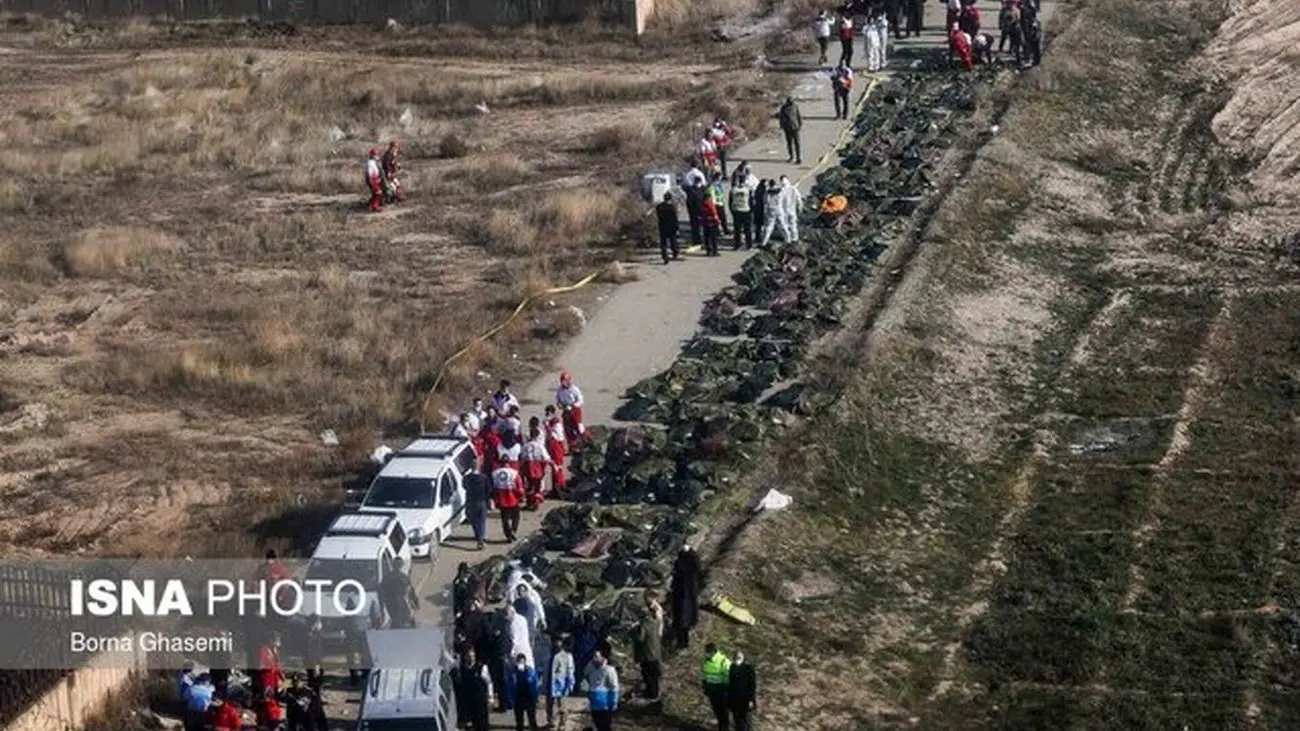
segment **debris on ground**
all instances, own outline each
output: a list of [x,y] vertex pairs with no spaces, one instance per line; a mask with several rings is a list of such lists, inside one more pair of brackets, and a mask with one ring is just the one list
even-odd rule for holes
[[[589,444],[571,458],[569,483],[560,496],[572,502],[548,513],[538,534],[516,545],[509,558],[525,561],[549,586],[542,591],[551,631],[575,633],[597,627],[618,653],[644,609],[639,597],[645,589],[667,589],[674,558],[694,528],[692,517],[711,496],[741,489],[738,478],[746,457],[760,441],[786,427],[790,415],[815,416],[832,407],[835,396],[799,382],[815,341],[840,325],[853,298],[859,295],[891,238],[906,229],[908,219],[935,190],[933,165],[956,138],[955,127],[974,106],[979,75],[937,75],[889,80],[859,120],[855,137],[841,149],[842,165],[822,173],[812,193],[814,201],[836,197],[837,225],[812,226],[800,242],[754,254],[733,277],[734,282],[704,304],[698,333],[667,370],[632,386],[615,418],[637,424],[612,430],[590,426]],[[715,596],[712,607],[735,621],[752,625],[757,618],[723,596]],[[500,583],[507,561],[494,557],[475,569],[489,588]],[[793,504],[790,496],[771,489],[755,510],[780,510]],[[793,601],[809,600],[835,588],[816,581],[813,591],[791,590]]]

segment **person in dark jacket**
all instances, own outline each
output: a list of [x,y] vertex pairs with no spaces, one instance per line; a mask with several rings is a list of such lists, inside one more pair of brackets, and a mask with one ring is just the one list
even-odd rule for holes
[[906,36],[919,37],[924,25],[924,0],[903,0],[904,6],[906,25]]
[[727,696],[735,731],[751,731],[752,727],[751,715],[757,710],[756,693],[756,676],[753,666],[746,662],[742,652],[736,651],[729,673]]
[[685,198],[691,230],[691,238],[693,245],[698,246],[702,245],[704,240],[704,216],[703,212],[704,200],[706,194],[704,181],[700,180],[691,185],[684,187]]
[[679,554],[674,565],[671,586],[671,601],[672,623],[677,648],[689,648],[690,633],[698,621],[699,594],[702,581],[702,570],[699,558],[690,545],[686,545]]
[[457,572],[452,584],[453,612],[458,626],[462,626],[460,620],[464,616],[469,613],[476,600],[481,598],[482,590],[481,583],[477,576],[471,571],[468,562],[461,562],[458,566]]
[[768,214],[766,210],[766,194],[769,184],[768,179],[761,179],[754,192],[752,205],[753,211],[753,227],[756,239],[760,236],[766,222],[766,218]]
[[540,678],[535,668],[529,665],[525,654],[517,654],[507,677],[509,704],[514,713],[517,731],[524,731],[524,723],[527,718],[529,731],[538,731],[539,727],[537,723],[536,714],[540,692]]
[[320,693],[324,683],[323,667],[324,643],[322,634],[323,626],[320,616],[315,616],[311,618],[306,637],[304,660],[308,689],[312,692]]
[[802,124],[802,117],[799,108],[792,97],[787,97],[777,114],[779,124],[784,134],[788,155],[787,162],[794,162],[802,165],[800,139],[800,135]]
[[477,545],[477,550],[483,550],[486,536],[489,501],[492,490],[490,479],[475,466],[466,474],[463,482],[465,494],[465,515],[472,528]]
[[403,559],[399,558],[393,560],[391,568],[381,582],[380,591],[381,600],[390,620],[390,627],[396,629],[416,627],[414,613],[418,605],[418,598],[405,572]]
[[489,713],[491,705],[492,683],[488,668],[481,661],[471,648],[461,655],[459,665],[451,671],[458,720],[471,731],[486,731],[490,728]]
[[671,193],[665,193],[661,202],[656,206],[655,211],[657,217],[660,253],[665,265],[670,262],[669,251],[671,250],[671,259],[676,260],[680,259],[678,236],[679,227],[678,212]]

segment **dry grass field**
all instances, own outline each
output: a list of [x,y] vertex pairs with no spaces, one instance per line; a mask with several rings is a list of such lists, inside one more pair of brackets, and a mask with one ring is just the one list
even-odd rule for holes
[[[271,515],[336,502],[341,472],[384,431],[407,429],[421,420],[421,398],[440,362],[530,294],[604,264],[637,243],[643,224],[635,182],[648,165],[680,165],[698,124],[722,113],[753,134],[764,126],[782,89],[753,67],[764,39],[726,45],[709,41],[706,18],[756,9],[752,2],[665,4],[666,29],[637,41],[589,26],[494,33],[303,29],[292,36],[145,24],[96,29],[10,21],[0,45],[0,492],[8,506],[0,518],[0,544],[7,553],[53,551],[145,555],[249,552],[255,542],[295,538],[302,530]],[[529,357],[546,351],[535,335],[572,333],[565,308],[531,313],[494,344],[476,348],[449,373],[449,394],[485,387],[476,373],[529,375]],[[366,150],[393,138],[404,143],[408,202],[371,216],[362,207],[362,164]],[[316,435],[334,428],[344,448],[327,450]],[[443,403],[434,400],[428,415],[437,423]]]

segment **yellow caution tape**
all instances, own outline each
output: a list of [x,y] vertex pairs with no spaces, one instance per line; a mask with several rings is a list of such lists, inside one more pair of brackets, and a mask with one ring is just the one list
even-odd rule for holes
[[599,272],[593,272],[572,284],[548,289],[523,299],[508,317],[482,334],[470,340],[465,346],[448,357],[439,368],[433,383],[423,399],[420,415],[421,432],[425,430],[425,413],[433,395],[441,384],[448,368],[453,362],[466,354],[475,343],[486,341],[509,325],[533,302],[543,296],[572,292],[588,285],[599,276]]

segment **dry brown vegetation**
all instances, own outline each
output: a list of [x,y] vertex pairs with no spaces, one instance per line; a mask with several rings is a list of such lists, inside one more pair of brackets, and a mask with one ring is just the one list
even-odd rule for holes
[[[31,33],[8,36],[0,131],[0,218],[7,236],[0,250],[0,489],[13,509],[0,519],[0,540],[31,550],[167,553],[181,549],[172,534],[197,531],[184,548],[193,554],[210,533],[226,551],[244,541],[290,541],[296,534],[274,521],[234,539],[224,517],[233,494],[254,520],[283,512],[286,503],[333,502],[343,459],[316,436],[331,428],[360,456],[381,430],[399,430],[421,421],[424,390],[445,358],[530,295],[604,265],[625,245],[621,231],[639,231],[641,207],[632,200],[639,171],[681,159],[694,126],[720,112],[753,132],[763,125],[779,92],[749,69],[756,47],[714,46],[649,37],[629,65],[627,42],[588,27],[567,38],[545,30],[518,31],[517,60],[502,61],[494,33],[376,34],[335,29],[295,38],[191,39],[184,49],[164,46],[191,31],[145,24],[97,30],[46,22]],[[373,217],[362,212],[361,165],[366,150],[395,137],[403,141],[408,202]],[[499,373],[502,341],[475,344],[445,375],[451,394],[479,386],[479,372]],[[528,340],[573,334],[582,324],[560,304],[543,334],[523,323],[502,333],[511,354],[536,355]],[[395,57],[366,54],[371,38]],[[107,457],[129,442],[133,459]]]

